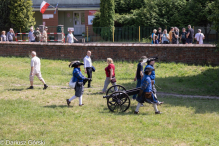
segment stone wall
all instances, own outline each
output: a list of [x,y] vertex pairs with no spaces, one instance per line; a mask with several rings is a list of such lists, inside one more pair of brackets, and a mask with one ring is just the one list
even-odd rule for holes
[[11,42],[13,43],[5,42],[0,42],[0,56],[18,56],[22,57],[29,56],[30,51],[36,51],[38,56],[41,58],[54,59],[82,60],[85,55],[87,50],[92,50],[92,60],[105,60],[110,57],[114,60],[130,60],[128,61],[138,60],[141,56],[146,55],[147,57],[152,56],[159,56],[159,61],[170,62],[179,62],[191,64],[206,64],[219,65],[219,52],[215,52],[216,47],[212,45],[181,45],[183,44],[177,45],[162,45],[140,44],[132,44],[110,43],[86,43],[84,44],[80,43],[70,44],[64,43],[66,44],[60,43],[39,43],[17,42]]

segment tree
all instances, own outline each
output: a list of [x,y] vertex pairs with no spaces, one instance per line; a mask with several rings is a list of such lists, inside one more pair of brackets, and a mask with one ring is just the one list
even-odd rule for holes
[[103,27],[101,31],[101,35],[103,38],[103,39],[107,40],[111,38],[112,36],[112,29],[114,26],[115,9],[115,7],[114,0],[101,0],[100,7],[100,27]]
[[10,19],[9,21],[10,10],[8,6],[9,6],[11,1],[9,0],[1,0],[0,3],[0,11],[1,9],[0,14],[0,29],[3,30],[9,30],[10,26]]
[[20,30],[21,27],[21,31],[24,32],[28,30],[29,30],[30,27],[35,25],[36,24],[35,19],[33,16],[34,13],[32,9],[32,0],[11,0],[11,5],[9,6],[10,10],[10,15],[9,17],[14,29],[16,30]]

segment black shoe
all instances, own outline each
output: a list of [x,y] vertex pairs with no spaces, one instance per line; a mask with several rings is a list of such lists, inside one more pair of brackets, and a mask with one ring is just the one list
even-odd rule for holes
[[33,89],[33,86],[28,87],[30,88],[26,88],[29,89]]
[[161,114],[161,112],[159,111],[157,112],[154,113],[156,114]]
[[139,114],[139,110],[138,112],[134,111],[134,114]]
[[48,87],[49,86],[45,84],[43,90],[47,89]]
[[83,106],[85,104],[79,104],[79,106]]
[[67,103],[68,107],[69,106],[71,102],[70,103],[69,99],[66,99]]

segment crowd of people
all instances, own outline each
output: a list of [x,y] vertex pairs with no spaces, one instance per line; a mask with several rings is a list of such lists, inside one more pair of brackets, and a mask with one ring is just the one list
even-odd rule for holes
[[152,44],[179,44],[181,42],[183,44],[192,44],[193,40],[194,37],[196,41],[196,44],[203,44],[203,39],[205,39],[205,37],[203,33],[201,33],[201,29],[198,29],[198,33],[195,34],[195,38],[194,35],[194,31],[191,27],[191,25],[188,25],[188,27],[187,32],[185,28],[182,28],[182,32],[180,34],[180,30],[176,27],[171,27],[169,33],[167,33],[167,29],[164,29],[163,33],[161,28],[159,26],[158,31],[155,29],[154,29],[152,34],[151,35],[152,40]]
[[[171,27],[169,32],[168,34],[167,29],[164,29],[162,32],[162,28],[154,29],[153,32],[150,37],[152,38],[152,44],[180,44],[178,43],[187,44],[192,44],[194,38],[196,40],[196,44],[203,44],[203,41],[205,38],[204,34],[201,31],[201,29],[198,29],[198,34],[197,32],[194,36],[194,31],[191,27],[191,25],[188,25],[188,28],[186,32],[186,28],[182,28],[182,32],[176,27]],[[47,42],[48,37],[47,36],[48,27],[44,27],[44,29],[42,33],[40,32],[38,26],[34,32],[34,30],[33,26],[32,28],[31,26],[30,31],[28,34],[28,41],[31,42]],[[15,36],[15,34],[12,27],[10,30],[6,35],[6,31],[2,31],[1,34],[1,41],[7,41],[11,42]],[[71,29],[67,31],[69,32],[67,36],[66,43],[74,43],[74,40],[78,41],[74,35],[73,34],[73,29],[72,31]]]

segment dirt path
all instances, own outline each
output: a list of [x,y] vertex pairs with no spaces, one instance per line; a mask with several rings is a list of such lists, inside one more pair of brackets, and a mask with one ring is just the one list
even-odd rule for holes
[[[191,98],[196,98],[211,99],[219,99],[219,97],[217,96],[209,96],[193,95],[185,95],[179,94],[169,93],[161,92],[157,92],[157,95],[160,96],[169,96],[176,97]],[[67,86],[64,86],[50,85],[49,88],[56,88],[67,89],[71,89]],[[11,84],[11,86],[24,86],[29,87],[29,85],[19,84]],[[99,90],[99,92],[102,88],[102,86],[98,86],[100,87],[92,88],[88,88],[94,90]],[[43,87],[43,85],[33,85],[39,87]],[[85,89],[87,89],[86,86]]]

